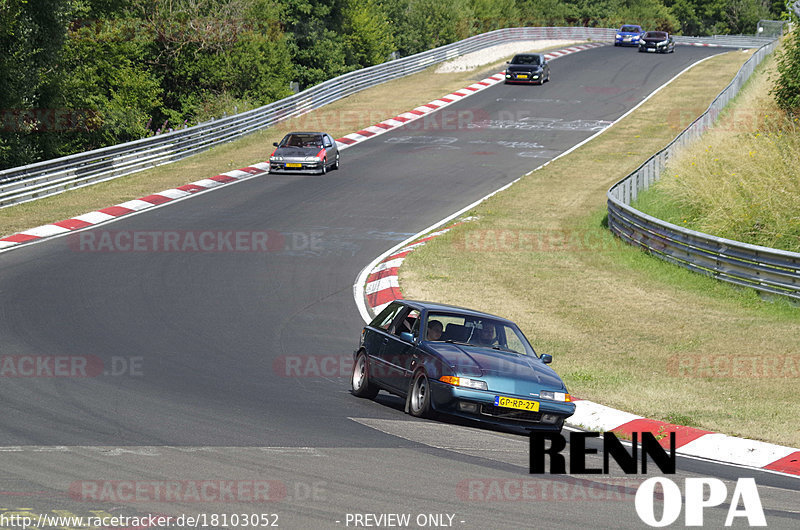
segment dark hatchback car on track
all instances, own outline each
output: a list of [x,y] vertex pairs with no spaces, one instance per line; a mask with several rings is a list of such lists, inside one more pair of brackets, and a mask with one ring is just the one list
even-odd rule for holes
[[269,159],[270,167],[269,173],[280,173],[284,172],[301,173],[324,174],[330,169],[339,169],[340,156],[336,142],[329,134],[321,132],[293,132],[288,134],[278,143],[273,144],[276,148]]
[[442,304],[404,300],[396,300],[388,305],[363,329],[359,346],[354,353],[354,366],[351,380],[352,392],[355,396],[373,399],[381,389],[406,399],[405,411],[420,418],[439,412],[495,425],[533,430],[561,431],[565,419],[574,414],[575,406],[562,380],[548,365],[553,359],[549,354],[538,355],[518,327],[507,319],[468,309]]
[[640,40],[639,45],[639,52],[672,53],[674,52],[675,43],[674,42],[673,37],[666,32],[660,31],[651,31],[645,33]]
[[542,54],[518,54],[513,57],[511,61],[507,62],[507,66],[505,70],[505,83],[530,83],[541,84],[550,80],[550,67],[545,58]]

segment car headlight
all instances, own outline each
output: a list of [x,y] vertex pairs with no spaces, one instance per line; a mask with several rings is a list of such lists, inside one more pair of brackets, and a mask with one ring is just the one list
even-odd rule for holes
[[540,397],[544,399],[548,399],[556,401],[567,402],[571,402],[572,400],[570,394],[562,392],[544,391],[540,391]]
[[511,78],[511,74],[507,73],[505,77],[507,78]]
[[667,43],[666,39],[665,41],[661,41],[656,44],[659,46],[663,46],[667,44]]
[[484,381],[478,380],[461,377],[451,376],[443,376],[438,379],[442,382],[456,386],[458,386],[480,390],[488,390],[488,384]]
[[620,39],[618,38],[622,38],[622,35],[621,34],[617,34],[616,37],[616,38]]
[[305,157],[304,161],[309,162],[320,162],[320,158],[315,156],[311,157]]
[[283,157],[278,156],[269,157],[271,162],[276,161],[282,161],[283,159]]

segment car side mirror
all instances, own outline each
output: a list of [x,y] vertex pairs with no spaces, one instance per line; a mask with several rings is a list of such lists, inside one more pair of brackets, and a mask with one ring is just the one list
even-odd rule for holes
[[278,143],[277,142],[273,142],[273,146],[278,147]]
[[412,342],[413,344],[414,339],[412,333],[410,332],[401,332],[399,336],[400,336],[400,338],[408,342]]
[[540,356],[540,360],[545,364],[550,364],[552,361],[552,356],[549,354],[543,354]]

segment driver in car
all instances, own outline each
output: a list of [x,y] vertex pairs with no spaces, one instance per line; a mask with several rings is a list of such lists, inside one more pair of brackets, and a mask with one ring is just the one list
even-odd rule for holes
[[484,346],[493,346],[497,344],[495,327],[492,323],[484,322],[482,326],[477,333],[473,338],[473,340],[476,344]]

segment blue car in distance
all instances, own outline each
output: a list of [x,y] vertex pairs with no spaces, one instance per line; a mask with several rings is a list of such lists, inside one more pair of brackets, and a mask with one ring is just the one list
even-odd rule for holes
[[355,396],[372,399],[382,390],[405,398],[405,412],[417,417],[429,417],[439,413],[466,418],[488,424],[526,430],[560,431],[566,419],[575,412],[575,405],[562,380],[548,365],[553,359],[549,354],[538,355],[516,324],[504,318],[473,310],[443,304],[405,300],[395,300],[383,309],[362,331],[360,343],[354,354],[354,366],[351,379],[352,392]]
[[616,46],[639,46],[640,39],[644,32],[640,25],[624,25],[616,32],[614,44]]

